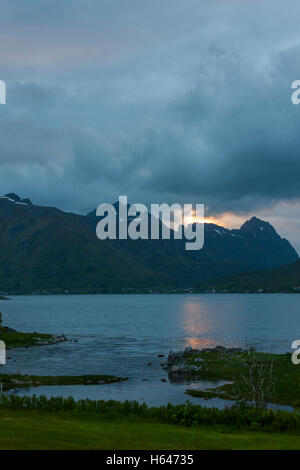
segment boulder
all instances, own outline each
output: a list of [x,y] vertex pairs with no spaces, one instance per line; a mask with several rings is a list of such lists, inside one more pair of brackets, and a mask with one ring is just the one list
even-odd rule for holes
[[168,364],[173,364],[178,362],[182,359],[183,355],[183,352],[179,351],[170,351],[167,361],[168,361]]

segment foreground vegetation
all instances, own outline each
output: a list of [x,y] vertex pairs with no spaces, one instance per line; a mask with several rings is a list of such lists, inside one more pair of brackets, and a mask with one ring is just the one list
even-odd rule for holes
[[300,435],[292,434],[269,434],[261,432],[237,431],[226,427],[220,428],[213,426],[200,426],[196,428],[183,427],[161,423],[145,422],[128,418],[108,420],[104,419],[100,420],[92,417],[73,416],[69,414],[54,414],[40,411],[12,410],[0,410],[0,449],[37,449],[72,449],[76,450],[85,449],[123,450],[130,449],[166,449],[175,450],[194,449],[288,449],[295,450],[300,448]]
[[[153,408],[133,402],[123,402],[125,403],[83,400],[77,402],[71,399],[36,397],[2,397],[0,407],[0,449],[164,449],[300,449],[300,421],[293,413],[234,408],[222,410],[202,408],[191,404]],[[273,426],[273,432],[269,432]]]
[[214,408],[208,408],[192,404],[188,402],[181,405],[171,405],[156,407],[149,407],[144,403],[126,401],[122,402],[84,399],[76,401],[73,397],[64,398],[60,397],[33,396],[0,395],[0,409],[27,410],[37,410],[55,413],[65,412],[70,413],[74,416],[92,416],[98,419],[117,419],[124,418],[148,420],[155,422],[194,427],[200,425],[223,425],[246,430],[260,430],[276,432],[300,432],[300,414],[295,412],[291,413],[286,411],[258,408],[243,404],[239,404],[222,409]]
[[10,374],[0,374],[0,382],[3,386],[3,391],[6,391],[17,388],[23,388],[35,386],[35,387],[45,385],[93,385],[108,384],[122,381],[128,379],[113,376],[109,375],[92,375],[70,376],[38,376],[32,375]]

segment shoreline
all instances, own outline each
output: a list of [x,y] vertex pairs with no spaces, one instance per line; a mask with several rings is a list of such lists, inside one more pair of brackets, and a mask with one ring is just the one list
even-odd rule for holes
[[[187,389],[185,393],[191,396],[207,399],[216,398],[238,402],[248,402],[252,400],[251,392],[246,388],[241,386],[245,381],[249,382],[249,375],[255,373],[260,369],[265,369],[265,375],[256,379],[266,383],[268,374],[270,373],[272,392],[269,402],[277,405],[290,406],[300,409],[300,400],[296,385],[299,381],[299,369],[291,362],[291,353],[279,354],[258,352],[253,347],[246,350],[239,348],[227,348],[219,345],[214,348],[195,349],[187,348],[183,351],[170,351],[167,361],[161,364],[162,368],[168,373],[169,379],[178,380],[190,378],[227,382],[224,385],[198,390]],[[293,383],[294,387],[289,386]]]
[[124,378],[111,375],[94,375],[62,376],[46,376],[22,374],[0,374],[0,382],[3,392],[18,388],[26,388],[43,386],[48,385],[52,386],[71,385],[101,385],[114,383],[128,380],[128,378]]
[[[80,292],[76,291],[72,292],[26,292],[11,292],[6,294],[6,295],[15,297],[20,296],[66,296],[64,297],[70,296],[111,295],[223,295],[241,294],[248,295],[275,294],[300,294],[300,290],[293,289],[280,291],[275,290],[273,291],[269,290],[243,291],[225,291],[221,290],[211,291],[204,291],[196,289],[192,289],[166,290],[161,291],[157,289],[149,290],[130,290],[126,291],[120,290],[105,292],[100,291],[94,292]],[[13,300],[9,298],[0,298],[0,300],[6,301]]]
[[24,347],[26,348],[34,346],[46,346],[53,345],[65,342],[72,342],[64,335],[57,335],[41,333],[33,332],[34,333],[23,332],[19,332],[8,327],[0,326],[0,338],[5,344],[6,350],[10,350],[16,348],[20,348]]

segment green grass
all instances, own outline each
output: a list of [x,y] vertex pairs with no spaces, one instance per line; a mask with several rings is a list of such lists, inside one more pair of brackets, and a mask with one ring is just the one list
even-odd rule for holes
[[39,340],[51,340],[54,336],[50,334],[33,333],[11,332],[7,332],[3,331],[0,326],[0,340],[4,341],[7,349],[15,348],[20,347],[26,347],[33,346],[39,343]]
[[[247,351],[235,353],[221,352],[213,350],[197,353],[184,359],[187,364],[200,365],[195,360],[197,357],[203,359],[199,373],[200,377],[204,379],[215,380],[226,380],[234,382],[240,380],[242,376],[249,377],[249,367],[251,359]],[[300,408],[300,365],[298,367],[291,362],[291,354],[277,354],[255,353],[256,358],[265,361],[273,361],[273,376],[275,383],[272,402],[277,404],[294,406],[296,408]],[[187,393],[195,397],[213,398],[216,397],[234,400],[238,398],[242,398],[246,399],[250,397],[237,397],[236,388],[234,383],[221,386],[216,388],[204,390],[187,390]]]
[[296,450],[300,449],[300,435],[233,430],[225,427],[203,426],[190,428],[173,425],[121,418],[110,420],[92,416],[75,416],[65,413],[57,414],[34,410],[18,410],[0,409],[0,449],[103,449],[107,450],[114,449],[123,450],[130,449],[164,449],[168,450],[185,449],[285,449]]
[[16,388],[23,388],[35,386],[54,385],[96,385],[112,383],[119,382],[128,379],[114,376],[110,375],[91,375],[69,376],[36,376],[32,375],[10,374],[0,374],[0,380],[3,384],[3,390],[5,391]]

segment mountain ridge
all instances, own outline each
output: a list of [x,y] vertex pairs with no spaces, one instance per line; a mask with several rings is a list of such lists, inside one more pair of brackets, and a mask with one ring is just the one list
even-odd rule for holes
[[[213,224],[205,224],[205,242],[202,250],[190,252],[184,249],[185,240],[98,240],[96,236],[96,226],[98,219],[93,211],[86,215],[81,215],[63,211],[55,207],[35,205],[27,198],[23,199],[13,193],[0,197],[0,292],[22,292],[63,290],[130,288],[192,286],[218,278],[243,272],[264,269],[271,269],[298,260],[298,255],[289,242],[281,237],[269,223],[256,218],[246,221],[240,229],[229,229]],[[263,225],[264,230],[256,230]]]

